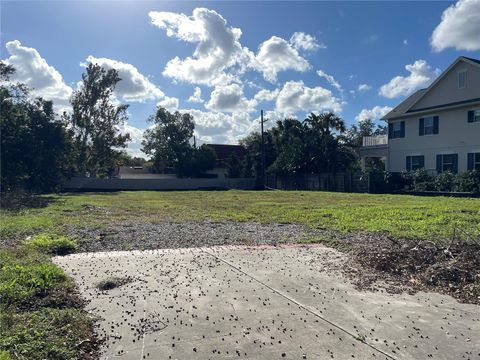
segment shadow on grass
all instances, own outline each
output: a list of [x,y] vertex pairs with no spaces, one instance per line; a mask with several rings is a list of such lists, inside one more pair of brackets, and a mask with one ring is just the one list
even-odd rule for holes
[[55,197],[51,195],[43,195],[33,194],[28,192],[22,191],[13,191],[9,192],[0,192],[0,208],[4,210],[15,212],[24,209],[43,208],[56,201]]

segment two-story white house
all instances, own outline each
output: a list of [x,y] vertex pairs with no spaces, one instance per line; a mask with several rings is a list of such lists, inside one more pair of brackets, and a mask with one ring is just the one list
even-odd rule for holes
[[363,146],[360,153],[362,158],[371,157],[380,157],[384,159],[386,170],[392,172],[401,172],[423,168],[432,173],[439,173],[449,170],[455,172],[462,172],[475,169],[480,171],[480,60],[464,57],[460,57],[450,66],[427,88],[417,91],[383,117],[388,123],[388,136],[364,138]]

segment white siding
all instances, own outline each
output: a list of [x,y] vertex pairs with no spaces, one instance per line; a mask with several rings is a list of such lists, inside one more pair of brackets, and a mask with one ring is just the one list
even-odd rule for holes
[[[467,170],[467,154],[471,152],[480,152],[480,122],[468,123],[467,116],[469,110],[480,109],[480,101],[476,105],[450,110],[438,111],[407,117],[402,119],[405,123],[405,138],[389,139],[389,171],[396,172],[406,171],[406,156],[417,155],[425,155],[425,168],[428,170],[436,170],[436,154],[458,153],[458,171],[462,172]],[[419,136],[419,119],[422,117],[433,116],[439,116],[439,134]]]

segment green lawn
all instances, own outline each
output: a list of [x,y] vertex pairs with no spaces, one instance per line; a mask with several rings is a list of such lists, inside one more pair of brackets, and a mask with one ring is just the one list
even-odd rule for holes
[[420,238],[433,240],[450,238],[455,227],[473,237],[480,237],[480,199],[472,199],[437,197],[419,197],[400,195],[383,195],[316,192],[278,191],[210,191],[154,192],[136,192],[98,193],[49,195],[50,203],[47,207],[13,212],[1,210],[1,236],[23,236],[40,232],[52,232],[61,233],[64,226],[85,227],[102,227],[106,223],[112,221],[161,221],[165,220],[186,221],[195,221],[207,219],[215,221],[244,221],[294,223],[304,224],[316,228],[333,230],[343,232],[385,232],[395,237],[408,238]]

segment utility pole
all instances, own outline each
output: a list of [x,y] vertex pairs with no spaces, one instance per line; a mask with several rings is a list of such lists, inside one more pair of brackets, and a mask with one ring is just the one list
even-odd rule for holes
[[263,111],[262,109],[261,112],[261,121],[260,119],[261,127],[261,139],[262,145],[261,143],[262,159],[262,174],[261,178],[262,182],[262,188],[264,189],[266,188],[265,183],[265,168],[266,164],[265,151],[265,146],[264,127],[264,123],[268,120],[264,120]]

